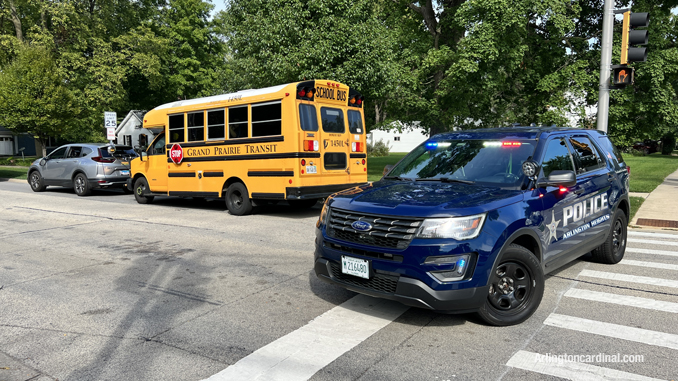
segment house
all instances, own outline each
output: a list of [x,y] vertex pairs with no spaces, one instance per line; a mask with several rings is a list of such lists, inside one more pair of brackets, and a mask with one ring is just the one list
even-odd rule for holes
[[43,151],[41,146],[34,137],[26,133],[21,133],[17,134],[1,126],[0,127],[0,156],[18,156],[23,154],[25,156],[35,156]]
[[389,130],[380,130],[376,129],[369,132],[366,137],[368,144],[373,145],[382,139],[390,148],[390,152],[409,152],[416,147],[428,139],[428,132],[424,128],[420,127],[418,122],[414,122],[412,125],[408,125],[398,122],[393,122]]
[[155,135],[162,131],[162,129],[149,129],[143,128],[143,118],[147,111],[137,110],[131,110],[123,120],[117,127],[115,131],[116,139],[116,143],[133,147],[137,146],[146,147],[151,142]]

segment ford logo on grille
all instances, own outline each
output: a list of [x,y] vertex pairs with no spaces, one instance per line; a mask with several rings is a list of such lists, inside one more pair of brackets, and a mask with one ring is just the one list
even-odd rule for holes
[[364,221],[356,221],[351,224],[352,228],[358,231],[365,232],[371,230],[373,226],[369,223]]

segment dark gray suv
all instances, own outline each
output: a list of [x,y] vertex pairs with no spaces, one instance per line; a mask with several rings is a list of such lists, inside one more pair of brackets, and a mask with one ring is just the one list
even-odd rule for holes
[[112,146],[104,143],[94,143],[92,144],[70,144],[59,147],[45,157],[34,161],[28,170],[28,181],[33,191],[38,192],[43,191],[48,186],[55,186],[72,187],[78,196],[88,196],[93,188],[120,188],[126,193],[131,193],[125,186],[130,175],[129,166],[129,160],[137,156],[131,147],[119,145]]

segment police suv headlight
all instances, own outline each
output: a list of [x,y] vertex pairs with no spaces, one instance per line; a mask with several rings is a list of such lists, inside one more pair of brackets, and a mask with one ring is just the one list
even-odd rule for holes
[[482,228],[486,215],[486,213],[476,215],[463,217],[425,219],[416,236],[418,238],[450,238],[460,240],[471,239],[478,236]]
[[329,213],[329,209],[328,202],[330,199],[328,198],[323,205],[321,213],[316,225],[318,229],[322,226],[320,225],[326,225]]

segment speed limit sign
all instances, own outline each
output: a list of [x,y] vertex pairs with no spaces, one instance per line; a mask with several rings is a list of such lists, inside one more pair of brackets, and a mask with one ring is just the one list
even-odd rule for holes
[[117,113],[115,112],[104,112],[104,125],[107,130],[107,139],[110,140],[115,140],[115,129],[117,125]]

